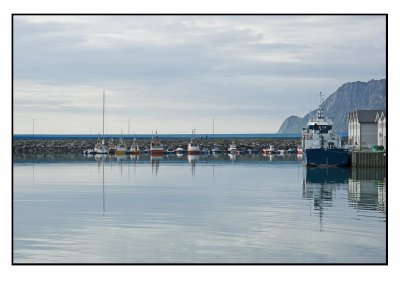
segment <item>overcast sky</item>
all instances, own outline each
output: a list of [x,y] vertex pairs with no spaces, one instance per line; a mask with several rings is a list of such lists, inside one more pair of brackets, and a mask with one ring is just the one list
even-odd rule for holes
[[150,133],[156,129],[160,133],[190,133],[195,127],[198,133],[212,133],[212,123],[215,118],[215,133],[275,133],[285,118],[291,115],[303,116],[319,104],[319,91],[328,96],[346,82],[386,78],[386,20],[384,16],[14,16],[14,133],[32,133],[32,119],[35,118],[35,133],[99,133],[102,129],[102,92],[106,93],[105,133],[127,133],[130,118],[130,133]]

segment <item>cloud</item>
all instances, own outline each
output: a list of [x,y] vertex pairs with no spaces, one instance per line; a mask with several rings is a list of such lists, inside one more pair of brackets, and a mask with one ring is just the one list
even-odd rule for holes
[[[139,115],[153,115],[155,106],[159,116],[180,116],[183,123],[189,111],[193,121],[192,126],[197,126],[194,116],[205,116],[226,117],[227,111],[237,118],[259,116],[256,129],[269,132],[274,132],[287,115],[295,114],[302,115],[309,110],[309,97],[319,91],[331,94],[344,82],[384,78],[386,71],[386,18],[381,16],[73,16],[14,16],[14,97],[16,114],[39,114],[47,110],[68,115],[83,111],[94,115],[101,103],[98,99],[103,90],[107,90],[107,105],[109,114],[115,113],[114,118],[125,117],[133,110]],[[274,116],[279,120],[266,122],[268,118]]]

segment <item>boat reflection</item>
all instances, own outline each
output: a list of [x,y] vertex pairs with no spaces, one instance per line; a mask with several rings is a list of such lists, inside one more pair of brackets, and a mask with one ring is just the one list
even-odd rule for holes
[[321,231],[323,227],[323,217],[325,209],[331,207],[336,193],[343,193],[347,194],[348,205],[358,210],[372,210],[386,215],[387,202],[386,169],[382,168],[310,168],[304,168],[303,183],[303,197],[313,202],[313,207],[320,218]]
[[188,162],[191,164],[192,176],[195,176],[196,162],[200,159],[200,155],[187,155]]
[[314,210],[318,216],[320,221],[320,231],[323,231],[323,218],[325,209],[332,206],[332,196],[336,191],[341,190],[346,191],[348,186],[349,168],[308,168],[304,168],[303,183],[303,198],[312,201]]
[[163,158],[163,156],[154,155],[150,155],[150,160],[152,168],[152,174],[158,175],[159,168],[160,164],[160,160],[164,159]]

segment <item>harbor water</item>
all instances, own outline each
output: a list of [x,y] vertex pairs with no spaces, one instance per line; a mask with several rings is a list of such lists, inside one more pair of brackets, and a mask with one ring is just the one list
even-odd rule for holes
[[29,155],[14,155],[13,164],[13,264],[84,263],[108,264],[181,263],[200,264],[204,263],[299,264],[328,264],[337,263],[378,264],[387,262],[386,233],[386,170],[381,168],[305,168],[299,155],[248,155],[170,156],[152,157],[147,155],[107,156],[87,156],[67,154]]

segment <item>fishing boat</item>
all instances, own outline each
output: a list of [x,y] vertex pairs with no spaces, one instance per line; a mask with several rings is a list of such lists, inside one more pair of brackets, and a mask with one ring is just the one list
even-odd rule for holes
[[128,151],[128,150],[125,143],[124,142],[122,138],[121,136],[120,141],[117,145],[115,154],[118,155],[125,155]]
[[343,166],[348,165],[349,160],[348,149],[343,148],[341,145],[341,137],[332,131],[333,122],[330,119],[326,117],[322,107],[322,97],[320,93],[320,103],[316,117],[310,118],[307,123],[307,127],[302,129],[302,150],[303,162],[308,166],[323,166],[327,167],[336,166]]
[[263,151],[264,154],[275,154],[276,152],[276,151],[273,145],[269,145],[269,146],[268,148],[264,148]]
[[149,151],[151,155],[156,155],[160,156],[163,155],[163,147],[160,141],[158,136],[157,135],[157,130],[155,136],[152,136],[152,139],[150,145],[150,151]]
[[235,143],[233,141],[229,146],[227,151],[228,151],[229,154],[235,154],[237,152],[237,148]]
[[187,148],[187,151],[188,155],[199,155],[201,153],[200,148],[196,141],[195,136],[195,129],[193,129],[192,132],[192,136]]
[[136,138],[134,138],[133,142],[129,150],[129,153],[132,154],[139,154],[140,152],[140,147],[137,142]]

